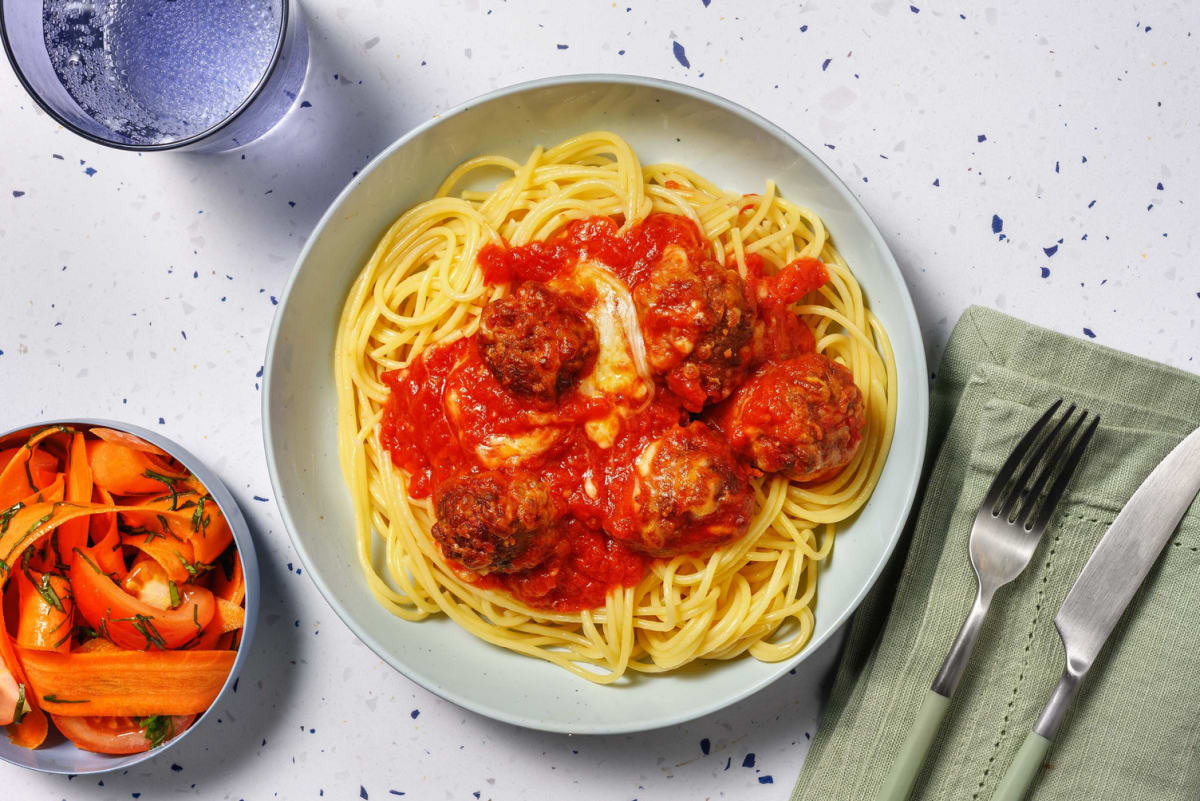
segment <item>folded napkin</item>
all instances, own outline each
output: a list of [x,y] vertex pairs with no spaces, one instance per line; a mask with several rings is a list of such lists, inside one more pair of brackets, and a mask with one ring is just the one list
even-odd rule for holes
[[[937,374],[931,402],[930,448],[920,509],[886,572],[852,622],[829,702],[793,795],[793,801],[870,801],[878,792],[924,696],[975,596],[975,581],[968,559],[968,532],[988,485],[1017,441],[1054,399],[1061,397],[1100,414],[1102,423],[1032,560],[1020,578],[998,592],[970,664],[912,795],[913,800],[988,801],[1063,670],[1063,650],[1052,618],[1101,536],[1130,496],[1159,461],[1200,422],[1200,377],[1039,328],[984,308],[971,307],[957,323]],[[1200,504],[1194,503],[1090,672],[1029,795],[1033,800],[1196,801],[1200,796]]]

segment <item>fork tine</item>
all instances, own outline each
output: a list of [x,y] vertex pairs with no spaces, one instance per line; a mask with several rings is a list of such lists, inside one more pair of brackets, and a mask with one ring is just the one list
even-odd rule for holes
[[1034,472],[1043,461],[1050,450],[1060,438],[1060,434],[1076,410],[1076,406],[1073,402],[1068,407],[1065,413],[1055,424],[1051,431],[1038,442],[1032,454],[1026,461],[1017,480],[1012,484],[1010,492],[1002,501],[1002,507],[999,512],[999,516],[1011,522],[1013,511],[1026,493],[1031,478]]
[[1081,459],[1082,455],[1096,431],[1100,422],[1100,416],[1096,415],[1081,437],[1076,441],[1075,445],[1042,503],[1032,524],[1026,523],[1027,530],[1036,532],[1040,534],[1047,524],[1062,496]]
[[1020,440],[1001,467],[992,483],[980,508],[985,509],[990,513],[994,509],[1000,498],[1002,492],[1028,450],[1037,438],[1047,423],[1063,402],[1061,398],[1052,403],[1045,413],[1041,417]]
[[1026,489],[1018,511],[1012,516],[1012,521],[1024,523],[1029,520],[1033,510],[1056,471],[1063,463],[1072,443],[1088,418],[1088,412],[1085,408],[1069,430],[1058,439],[1051,453],[1043,461],[1036,478]]

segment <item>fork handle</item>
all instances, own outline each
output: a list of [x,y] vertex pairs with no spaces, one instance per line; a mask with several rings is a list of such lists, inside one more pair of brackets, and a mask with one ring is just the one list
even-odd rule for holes
[[931,689],[926,694],[922,704],[887,778],[885,785],[877,797],[878,801],[905,801],[909,795],[950,703],[951,699]]
[[1023,801],[1034,778],[1041,767],[1052,741],[1035,731],[1031,731],[1027,736],[992,797],[991,801]]

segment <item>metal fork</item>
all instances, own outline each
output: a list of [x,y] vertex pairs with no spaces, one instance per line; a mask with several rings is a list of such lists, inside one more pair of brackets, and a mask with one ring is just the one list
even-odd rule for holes
[[1075,414],[1076,406],[1072,403],[1054,425],[1050,424],[1063,401],[1057,399],[1018,443],[999,470],[976,515],[969,540],[970,561],[977,579],[976,599],[927,694],[878,799],[882,801],[905,801],[909,794],[967,664],[996,590],[1015,580],[1027,566],[1065,489],[1098,425],[1097,415],[1079,435],[1090,413],[1083,409],[1068,430],[1067,424]]

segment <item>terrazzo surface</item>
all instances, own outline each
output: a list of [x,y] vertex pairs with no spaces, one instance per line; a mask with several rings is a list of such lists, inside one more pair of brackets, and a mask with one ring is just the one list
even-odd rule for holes
[[280,521],[264,463],[260,424],[261,378],[266,340],[279,295],[308,232],[335,194],[374,154],[414,125],[475,95],[515,82],[567,72],[641,73],[707,89],[759,112],[810,145],[858,194],[893,249],[913,294],[932,366],[961,310],[973,302],[1195,372],[1200,358],[1200,271],[1195,254],[1200,192],[1200,110],[1195,101],[1200,13],[1197,3],[869,3],[599,2],[309,2],[313,57],[303,95],[279,129],[244,150],[222,156],[123,153],[94,146],[60,128],[31,102],[8,69],[0,67],[0,428],[65,415],[107,417],[147,426],[178,440],[222,475],[254,526],[263,571],[264,603],[253,659],[220,714],[162,757],[124,773],[74,777],[40,775],[0,764],[0,796],[16,799],[460,799],[787,799],[815,728],[837,641],[774,685],[738,706],[672,729],[614,737],[572,737],[521,730],[471,714],[426,692],[381,663],[340,623],[306,576]]

